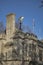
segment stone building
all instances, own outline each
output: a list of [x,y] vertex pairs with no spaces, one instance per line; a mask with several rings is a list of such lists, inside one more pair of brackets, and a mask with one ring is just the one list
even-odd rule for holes
[[32,65],[30,64],[35,65],[42,64],[43,65],[43,41],[39,40],[38,41],[38,37],[32,33],[30,33],[26,32],[26,33],[20,30],[17,30],[15,26],[15,14],[11,14],[13,13],[7,15],[6,29],[6,34],[5,32],[1,34],[0,35],[0,65],[22,65],[20,64],[25,65]]

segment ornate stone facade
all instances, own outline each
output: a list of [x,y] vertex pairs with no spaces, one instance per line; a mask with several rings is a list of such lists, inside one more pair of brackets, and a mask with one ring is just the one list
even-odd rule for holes
[[39,64],[43,64],[43,42],[39,40],[38,40],[37,36],[32,33],[26,33],[19,30],[16,31],[15,24],[15,14],[10,13],[12,14],[7,15],[7,19],[6,26],[6,35],[5,33],[1,34],[0,35],[0,64],[5,65],[22,65],[20,64],[25,65],[29,65],[30,64],[31,65],[33,63],[35,65]]

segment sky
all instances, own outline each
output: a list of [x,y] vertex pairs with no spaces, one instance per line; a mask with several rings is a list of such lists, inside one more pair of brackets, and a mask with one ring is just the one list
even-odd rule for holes
[[[43,0],[0,0],[0,21],[4,21],[3,22],[6,27],[6,15],[10,13],[12,13],[16,14],[16,21],[18,21],[18,19],[21,15],[22,16],[24,17],[23,24],[24,25],[29,26],[29,27],[33,33],[37,35],[39,39],[43,39],[43,7],[41,8],[40,9],[41,1]],[[35,23],[34,28],[34,32],[33,29],[33,18],[34,20],[34,25]]]

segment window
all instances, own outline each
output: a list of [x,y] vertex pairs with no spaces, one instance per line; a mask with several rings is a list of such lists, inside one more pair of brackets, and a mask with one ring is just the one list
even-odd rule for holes
[[34,44],[32,44],[32,50],[36,51],[36,45]]
[[35,53],[36,49],[36,45],[32,44],[29,44],[29,56],[31,56],[34,51]]
[[42,50],[39,50],[39,60],[42,61]]
[[31,56],[32,50],[32,44],[29,44],[29,56]]

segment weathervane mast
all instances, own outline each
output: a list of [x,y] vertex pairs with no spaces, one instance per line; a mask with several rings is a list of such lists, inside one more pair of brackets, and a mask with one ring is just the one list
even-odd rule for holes
[[34,17],[33,20],[33,33],[34,33],[35,21]]

